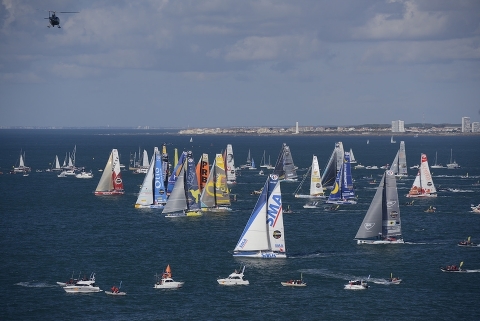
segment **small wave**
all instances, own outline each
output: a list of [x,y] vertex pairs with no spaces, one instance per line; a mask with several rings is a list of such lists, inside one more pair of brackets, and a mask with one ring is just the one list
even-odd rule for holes
[[[302,269],[298,271],[305,274],[319,275],[324,277],[337,279],[348,280],[358,279],[369,280],[375,280],[369,277],[371,276],[358,276],[347,274],[329,271],[325,269]],[[374,279],[377,280],[382,280],[380,279]]]
[[19,282],[14,285],[16,285],[24,287],[33,288],[44,288],[53,287],[57,287],[57,285],[48,284],[47,282],[37,281],[32,281],[30,282]]

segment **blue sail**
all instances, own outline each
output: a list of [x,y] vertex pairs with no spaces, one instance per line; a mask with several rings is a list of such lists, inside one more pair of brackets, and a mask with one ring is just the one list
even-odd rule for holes
[[343,180],[342,179],[342,175],[344,167],[343,163],[340,169],[337,174],[332,190],[328,198],[327,203],[332,202],[340,201],[342,197],[342,190],[341,185]]
[[199,210],[200,208],[199,197],[200,199],[200,192],[196,170],[196,165],[194,161],[192,153],[188,151],[187,162],[186,176],[185,178],[186,182],[185,186],[187,198],[188,210]]
[[156,153],[155,156],[154,179],[153,184],[154,182],[154,186],[153,190],[154,192],[153,197],[154,203],[155,205],[160,204],[165,204],[167,200],[166,192],[165,189],[163,172],[162,165],[162,159],[160,153]]
[[181,155],[178,162],[168,180],[167,191],[167,195],[170,195],[172,191],[176,181],[179,174],[179,172],[186,158],[187,154],[188,153],[184,151]]
[[345,152],[344,154],[343,173],[342,188],[341,186],[342,194],[342,198],[346,199],[350,199],[355,198],[355,194],[354,190],[352,177],[351,170],[350,158],[350,154],[349,152]]

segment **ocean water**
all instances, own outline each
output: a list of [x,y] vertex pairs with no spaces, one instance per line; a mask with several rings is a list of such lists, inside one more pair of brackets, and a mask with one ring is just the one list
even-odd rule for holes
[[[289,320],[335,320],[339,319],[400,320],[479,320],[478,297],[480,293],[480,248],[460,248],[455,243],[471,235],[474,242],[480,243],[480,215],[470,212],[470,204],[480,204],[480,186],[472,185],[480,179],[480,137],[395,136],[396,144],[390,144],[390,136],[217,136],[193,136],[193,143],[189,137],[163,131],[107,130],[0,130],[0,213],[0,272],[0,320],[107,320],[263,320],[268,317]],[[392,162],[401,140],[405,140],[408,166],[420,163],[420,153],[426,153],[432,165],[437,151],[439,164],[449,162],[451,148],[460,170],[432,169],[434,183],[440,191],[436,199],[415,200],[414,206],[400,206],[405,245],[358,246],[353,239],[375,192],[376,185],[368,184],[371,179],[380,179],[383,170],[353,170],[358,205],[342,206],[334,212],[317,209],[302,209],[307,200],[294,199],[293,194],[299,183],[281,183],[283,205],[290,205],[294,213],[284,214],[287,260],[238,259],[232,257],[232,252],[257,200],[250,192],[264,185],[267,176],[258,176],[258,170],[243,170],[232,190],[238,196],[230,214],[207,214],[197,218],[166,219],[159,210],[133,208],[143,176],[126,171],[122,173],[126,194],[118,197],[98,197],[93,194],[112,147],[118,149],[123,163],[128,166],[129,154],[145,148],[151,156],[154,147],[166,143],[171,159],[174,150],[192,149],[197,160],[201,153],[208,153],[211,160],[229,143],[233,144],[236,166],[245,163],[249,149],[258,166],[264,151],[274,164],[283,142],[289,145],[300,175],[304,174],[315,153],[323,170],[337,141],[342,141],[346,150],[352,148],[357,160],[364,165],[384,165]],[[73,272],[77,276],[95,272],[100,288],[106,290],[121,281],[126,297],[110,297],[101,292],[90,294],[66,294],[55,282],[69,279]],[[61,161],[77,145],[77,164],[94,172],[94,179],[59,178],[53,173],[36,173],[36,169],[47,169],[57,154]],[[182,290],[154,290],[155,273],[161,273],[169,263],[175,280],[186,281]],[[246,265],[245,276],[250,282],[250,286],[222,287],[215,280],[220,276],[225,277],[241,265]],[[8,171],[18,160],[20,149],[26,151],[26,165],[33,168],[31,176],[9,175]],[[347,291],[342,288],[352,278],[368,278],[371,286],[367,291]],[[417,171],[409,170],[409,177],[398,181],[400,203],[410,201],[405,197]],[[462,260],[470,273],[442,273],[439,266],[457,264]],[[300,277],[301,273],[308,285],[304,288],[283,288],[279,282]],[[404,280],[399,286],[382,284],[391,272]],[[438,208],[436,213],[423,212],[430,204]],[[448,188],[461,190],[452,193]]]

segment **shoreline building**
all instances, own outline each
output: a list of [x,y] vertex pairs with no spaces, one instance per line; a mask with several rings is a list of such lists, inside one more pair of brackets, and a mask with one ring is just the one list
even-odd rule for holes
[[393,122],[392,120],[392,124],[391,131],[394,132],[405,132],[404,121],[402,120],[394,120]]
[[480,122],[472,122],[471,127],[471,131],[475,133],[478,132],[480,132]]
[[471,132],[472,130],[471,124],[470,117],[462,117],[461,121],[462,127],[461,129],[462,133],[467,132]]

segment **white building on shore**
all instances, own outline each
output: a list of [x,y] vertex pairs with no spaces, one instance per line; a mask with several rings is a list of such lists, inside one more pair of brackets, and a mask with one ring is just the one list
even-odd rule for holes
[[462,117],[461,123],[462,125],[462,132],[471,132],[472,130],[471,124],[470,117]]
[[394,132],[405,132],[404,121],[402,120],[394,120],[393,122],[392,120],[392,124],[391,131]]

